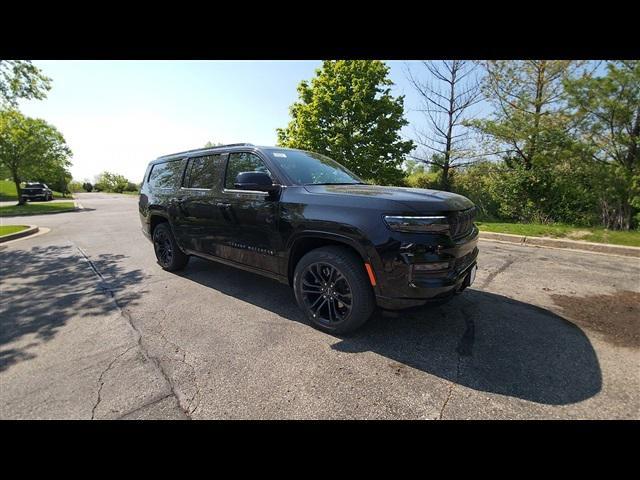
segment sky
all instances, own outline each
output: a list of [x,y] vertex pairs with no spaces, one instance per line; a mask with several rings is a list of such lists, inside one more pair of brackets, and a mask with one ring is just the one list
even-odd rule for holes
[[[207,141],[225,143],[249,142],[258,145],[276,145],[276,128],[286,126],[290,120],[289,107],[297,98],[297,86],[302,79],[311,79],[322,62],[318,61],[33,61],[52,81],[52,88],[44,100],[21,100],[19,106],[24,115],[43,119],[60,129],[73,153],[71,172],[74,179],[94,181],[95,176],[105,170],[121,174],[136,183],[140,182],[148,162],[158,156],[204,146]],[[388,61],[394,95],[405,95],[405,115],[411,124],[403,129],[402,135],[407,138],[412,135],[414,127],[423,121],[421,113],[414,111],[419,105],[419,99],[406,78],[406,68],[417,68],[404,61]]]

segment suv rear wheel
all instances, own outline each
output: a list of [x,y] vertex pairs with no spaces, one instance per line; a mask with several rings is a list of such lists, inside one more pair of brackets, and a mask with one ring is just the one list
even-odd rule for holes
[[366,322],[371,316],[375,308],[375,298],[364,269],[362,260],[345,247],[329,246],[313,250],[305,255],[296,266],[293,280],[295,297],[300,307],[314,325],[321,330],[332,333],[345,333],[355,330]]
[[164,270],[171,271],[175,271],[183,269],[187,264],[189,260],[189,256],[182,252],[173,235],[169,224],[165,222],[158,225],[153,232],[153,243],[156,256],[158,263]]

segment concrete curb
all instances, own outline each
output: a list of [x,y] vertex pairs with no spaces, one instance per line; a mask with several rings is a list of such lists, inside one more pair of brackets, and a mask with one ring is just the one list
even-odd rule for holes
[[543,237],[532,237],[510,234],[487,232],[480,231],[480,237],[481,239],[498,241],[526,245],[557,248],[564,248],[592,252],[625,256],[640,258],[640,247],[623,246],[571,240],[549,238]]
[[6,242],[31,235],[39,232],[39,227],[35,225],[29,225],[29,228],[21,231],[6,235],[0,236],[0,243]]

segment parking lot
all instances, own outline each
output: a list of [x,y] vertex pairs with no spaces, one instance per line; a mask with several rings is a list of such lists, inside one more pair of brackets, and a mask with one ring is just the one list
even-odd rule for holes
[[389,314],[378,313],[362,330],[341,338],[312,329],[297,309],[291,288],[260,276],[195,258],[180,274],[165,273],[155,262],[152,245],[142,236],[137,210],[137,197],[96,193],[76,195],[85,211],[2,220],[6,223],[29,223],[52,229],[47,233],[0,246],[0,418],[339,419],[640,419],[640,260],[632,258],[480,241],[479,273],[473,286],[448,304]]

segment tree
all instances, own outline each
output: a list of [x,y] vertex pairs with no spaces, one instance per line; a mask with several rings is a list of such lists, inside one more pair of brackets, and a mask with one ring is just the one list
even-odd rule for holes
[[215,142],[207,141],[205,145],[203,146],[206,148],[210,148],[219,146],[223,146],[224,144],[217,142]]
[[82,189],[83,189],[87,192],[92,192],[93,188],[94,188],[92,184],[90,182],[86,181],[82,184]]
[[61,133],[54,127],[43,120],[26,117],[16,110],[0,110],[0,167],[9,172],[15,184],[20,203],[23,203],[20,184],[23,180],[44,181],[48,178],[57,181],[65,176],[71,179],[66,168],[71,165],[69,158],[72,154]]
[[94,187],[97,191],[101,191],[121,193],[127,190],[127,188],[130,182],[124,176],[106,171],[105,171],[98,175],[95,182]]
[[407,124],[404,114],[404,96],[394,97],[389,93],[392,82],[388,77],[389,69],[382,61],[354,60],[324,61],[311,82],[303,81],[298,86],[299,99],[290,108],[292,120],[286,128],[277,129],[278,145],[318,152],[333,158],[365,179],[372,179],[379,183],[400,183],[404,174],[400,168],[406,154],[413,149],[413,141],[401,140],[400,129]]
[[429,78],[425,80],[408,69],[407,73],[410,82],[421,97],[422,103],[420,110],[424,115],[428,126],[427,130],[416,130],[415,142],[425,151],[413,157],[434,167],[440,174],[440,189],[450,191],[452,169],[472,163],[473,155],[469,142],[471,133],[466,125],[468,109],[479,102],[482,98],[478,78],[475,74],[476,66],[473,62],[461,60],[435,62],[425,60],[422,65]]
[[45,76],[42,71],[29,61],[11,60],[0,60],[0,108],[17,107],[17,99],[41,99],[45,98],[47,93],[50,89],[51,79]]
[[483,63],[486,73],[483,85],[484,94],[494,106],[493,118],[467,122],[484,134],[489,140],[492,153],[504,154],[508,165],[517,162],[528,170],[540,159],[559,158],[562,151],[570,146],[571,140],[569,132],[572,126],[564,89],[564,82],[584,66],[584,62],[565,60],[520,60],[516,61],[488,61]]
[[571,106],[575,108],[574,114],[578,120],[578,131],[581,139],[586,143],[591,159],[609,170],[610,181],[605,183],[606,188],[600,200],[603,225],[609,228],[629,229],[632,221],[632,207],[640,208],[640,160],[640,61],[626,61],[608,62],[606,75],[598,76],[586,74],[579,78],[566,80],[565,84]]

